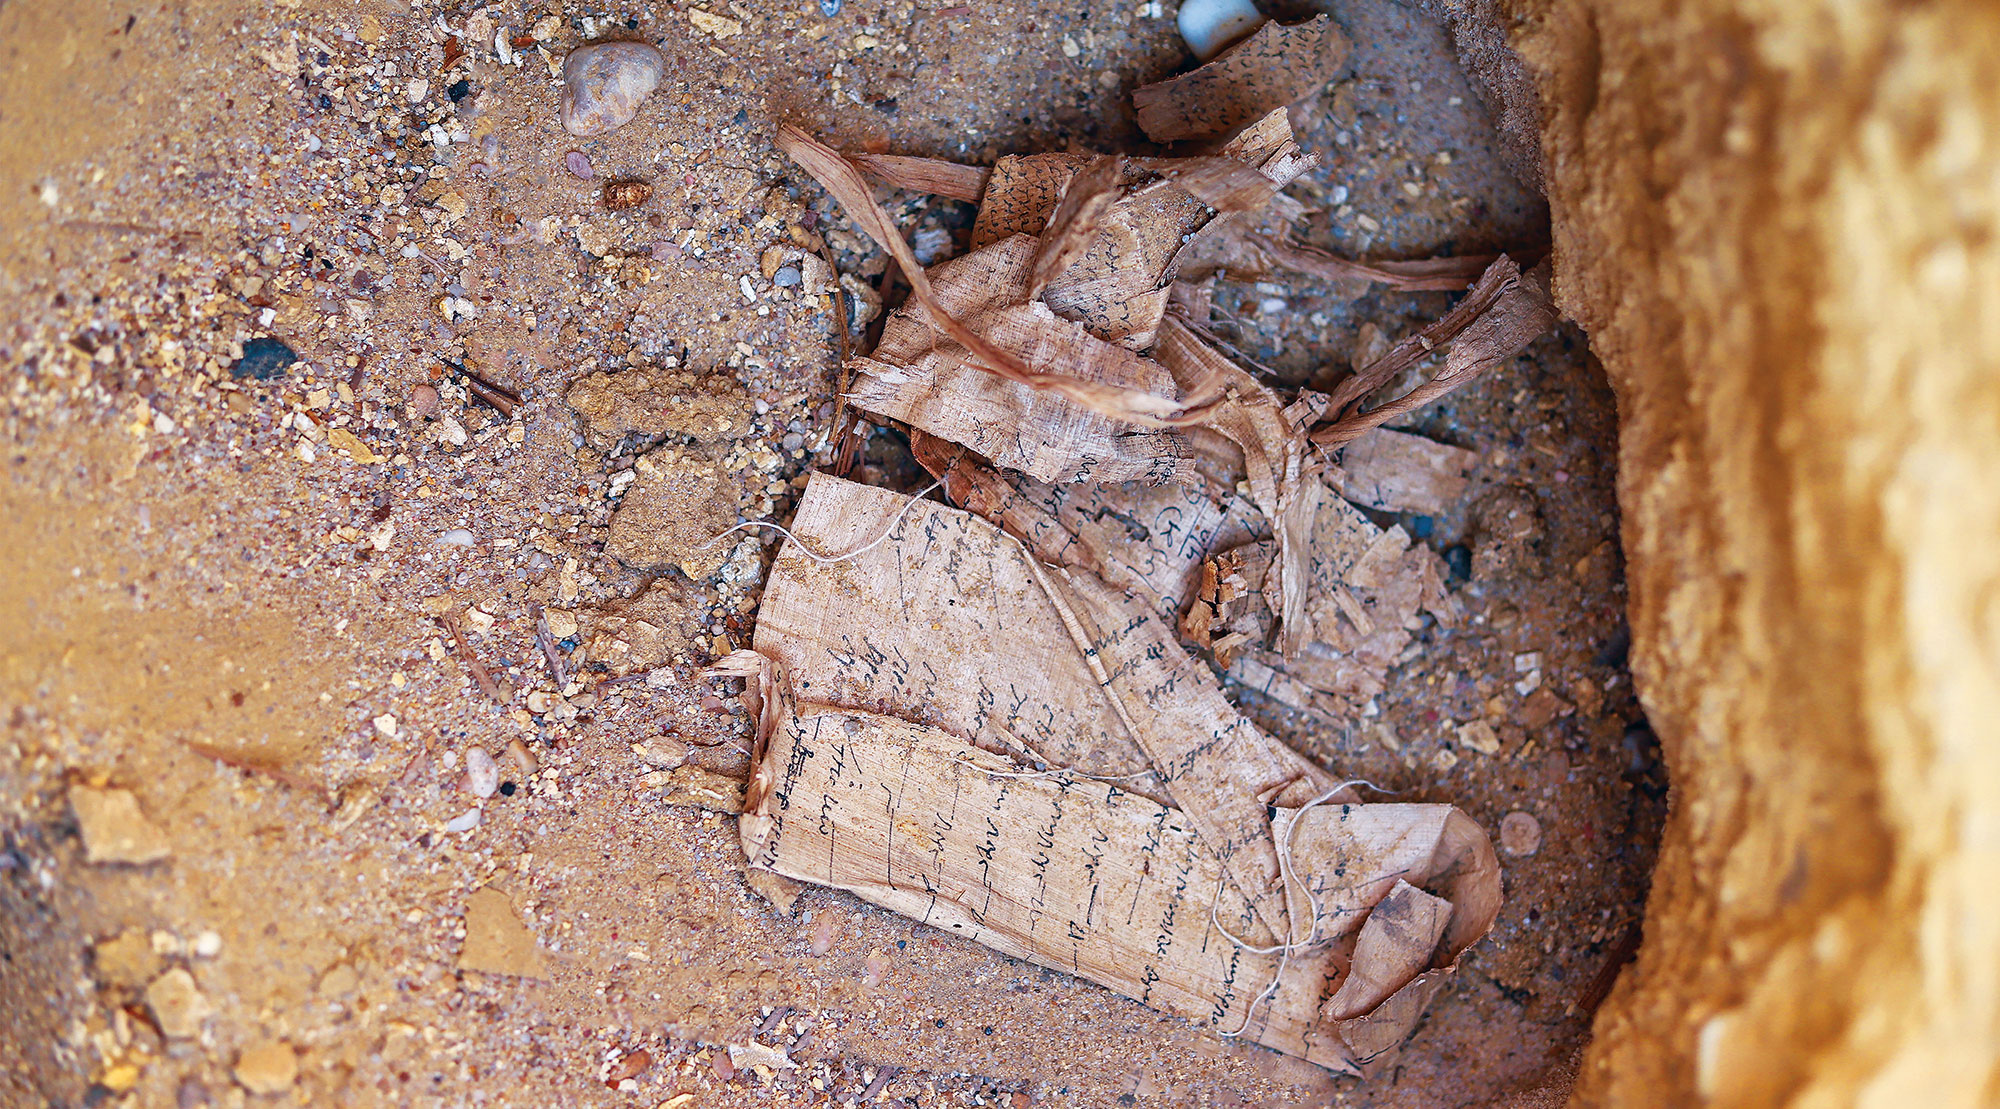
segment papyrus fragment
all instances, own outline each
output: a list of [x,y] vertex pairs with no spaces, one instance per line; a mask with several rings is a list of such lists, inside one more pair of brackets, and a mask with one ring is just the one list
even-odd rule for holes
[[1409,642],[1418,611],[1429,611],[1443,626],[1455,626],[1460,615],[1458,605],[1444,588],[1442,563],[1431,549],[1412,542],[1400,526],[1377,528],[1356,507],[1330,492],[1320,500],[1308,541],[1306,633],[1303,648],[1288,658],[1266,647],[1271,632],[1268,605],[1259,595],[1269,587],[1275,548],[1266,542],[1238,548],[1238,574],[1248,585],[1246,594],[1217,619],[1213,636],[1236,633],[1247,640],[1226,665],[1230,676],[1239,683],[1291,704],[1337,718],[1347,718],[1384,688],[1384,676]]
[[1056,392],[1100,413],[1141,424],[1188,415],[1188,406],[1147,392],[1077,378],[1065,372],[1023,362],[1018,356],[987,341],[943,307],[924,267],[917,263],[913,250],[877,202],[860,165],[793,126],[783,124],[775,137],[776,145],[816,178],[844,207],[857,227],[879,243],[893,257],[911,286],[911,297],[922,307],[930,326],[949,336],[990,372],[1033,389]]
[[[1498,903],[1497,867],[1470,819],[1444,805],[1343,805],[1280,813],[1278,824],[1291,839],[1296,870],[1318,904],[1310,947],[1280,959],[1230,940],[1224,927],[1255,948],[1274,943],[1223,875],[1222,865],[1184,814],[1111,784],[1067,775],[1023,776],[1023,766],[978,750],[946,732],[875,713],[803,705],[782,716],[752,784],[740,831],[751,866],[850,891],[873,903],[1019,958],[1090,979],[1153,1007],[1240,1033],[1253,1041],[1342,1072],[1360,1072],[1383,1049],[1379,1027],[1359,1052],[1343,1036],[1344,1023],[1324,1010],[1346,979],[1362,982],[1368,995],[1391,994],[1413,975],[1450,966],[1464,946],[1487,929]],[[1350,967],[1355,933],[1370,934],[1371,908],[1410,881],[1445,891],[1424,904],[1456,928],[1417,936],[1380,929],[1358,966]],[[1400,1019],[1392,1045],[1412,1030],[1420,1006]],[[1276,994],[1260,1002],[1275,977]]]
[[1384,511],[1435,514],[1445,511],[1464,493],[1479,456],[1475,452],[1437,442],[1421,436],[1377,427],[1345,445],[1336,462],[1325,469],[1328,484],[1343,497],[1362,505]]
[[[996,375],[954,338],[936,329],[924,307],[909,304],[892,315],[873,354],[851,361],[855,376],[847,398],[855,407],[961,444],[1000,465],[1049,481],[1181,481],[1191,474],[1190,450],[1180,432],[1125,423],[1058,392],[1036,388]],[[1026,297],[1037,243],[1026,236],[1011,236],[929,270],[938,305],[987,342],[1030,365],[1078,380],[1176,398],[1182,395],[1166,368],[1099,338]]]
[[1219,138],[1252,120],[1311,95],[1327,83],[1345,63],[1351,48],[1348,39],[1329,16],[1321,15],[1295,25],[1267,22],[1248,38],[1194,71],[1140,88],[1133,96],[1139,125],[1156,142]]
[[[1151,348],[1182,258],[1209,233],[1271,205],[1279,189],[1315,162],[1296,143],[1283,110],[1259,119],[1209,157],[1127,159],[1118,164],[1115,185],[1088,169],[1105,161],[1074,154],[1044,154],[1003,158],[997,163],[984,194],[972,241],[975,250],[1015,233],[1041,237],[1066,264],[1035,292],[1058,316],[1081,323],[1091,334],[1134,350]],[[1090,208],[1090,220],[1062,218],[1066,209]]]
[[1202,561],[1213,553],[1269,537],[1268,525],[1250,500],[1236,491],[1237,471],[1203,472],[1190,483],[1147,487],[1139,484],[1049,483],[990,466],[948,442],[918,431],[911,435],[912,452],[925,468],[942,479],[950,502],[997,525],[1022,542],[1035,557],[1048,565],[1086,570],[1111,585],[1150,598],[1157,612],[1176,616],[1198,580]]
[[860,552],[840,562],[817,563],[788,546],[771,569],[757,629],[756,649],[782,663],[800,699],[882,712],[944,728],[989,749],[1101,775],[1140,775],[1130,784],[1187,811],[1268,925],[1281,929],[1285,916],[1276,849],[1264,810],[1266,803],[1300,803],[1340,786],[1335,778],[1257,728],[1232,708],[1211,673],[1179,647],[1172,623],[1142,599],[1111,589],[1089,574],[1046,569],[996,527],[967,513],[927,502],[911,505],[900,495],[815,474],[804,493],[791,530],[823,556]]

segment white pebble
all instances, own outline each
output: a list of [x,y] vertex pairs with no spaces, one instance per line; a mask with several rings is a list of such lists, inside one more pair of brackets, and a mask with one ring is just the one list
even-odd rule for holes
[[583,136],[601,134],[631,121],[665,74],[665,59],[658,50],[644,43],[624,41],[592,43],[571,51],[562,65],[564,88],[560,102],[561,123],[571,135]]
[[449,821],[444,825],[442,830],[447,833],[460,833],[472,830],[481,824],[481,811],[477,808],[473,808]]
[[212,958],[219,954],[222,947],[222,939],[218,933],[212,930],[205,930],[197,935],[192,948],[194,955],[201,958]]
[[435,541],[437,545],[448,546],[471,547],[476,546],[476,538],[468,529],[460,528],[454,528],[441,533]]
[[1228,47],[1255,31],[1266,20],[1250,0],[1185,0],[1178,13],[1177,27],[1197,60],[1203,62],[1209,61]]
[[492,797],[498,790],[500,775],[498,764],[484,748],[475,746],[466,750],[466,784],[469,792],[482,799]]

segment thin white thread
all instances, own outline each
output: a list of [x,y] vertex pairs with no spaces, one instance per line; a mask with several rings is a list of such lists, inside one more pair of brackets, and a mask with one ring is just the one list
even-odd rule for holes
[[1288,892],[1295,881],[1305,894],[1309,909],[1310,932],[1303,940],[1293,939],[1297,922],[1288,909],[1286,942],[1269,946],[1253,945],[1232,933],[1219,919],[1217,913],[1223,882],[1218,882],[1215,898],[1211,903],[1211,924],[1226,938],[1238,947],[1255,954],[1280,954],[1279,964],[1269,985],[1247,1005],[1242,1023],[1235,1030],[1219,1033],[1226,1038],[1234,1038],[1246,1032],[1259,1006],[1276,995],[1280,987],[1291,953],[1316,945],[1320,906],[1311,884],[1298,877],[1292,858],[1293,843],[1306,812],[1326,802],[1351,786],[1364,785],[1381,793],[1391,793],[1365,780],[1356,779],[1342,782],[1295,810],[1277,849],[1281,886]]
[[798,552],[822,565],[834,564],[854,559],[878,546],[892,536],[912,507],[943,484],[945,478],[939,477],[936,481],[908,499],[887,527],[877,538],[863,546],[844,554],[836,556],[822,555],[811,550],[802,539],[784,526],[770,521],[747,521],[733,526],[716,535],[698,549],[707,549],[734,532],[748,528],[764,527],[776,530],[795,544]]

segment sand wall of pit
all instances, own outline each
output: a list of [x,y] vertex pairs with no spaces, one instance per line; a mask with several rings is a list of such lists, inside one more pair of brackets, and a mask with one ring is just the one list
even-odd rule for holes
[[1444,6],[1502,121],[1539,129],[1541,144],[1516,144],[1551,200],[1559,304],[1587,330],[1619,396],[1621,496],[1631,589],[1634,673],[1671,767],[1674,793],[1640,954],[1599,1014],[1574,1098],[1583,1105],[2000,1105],[2000,7],[1983,3],[1762,3],[1722,0],[1502,0]]

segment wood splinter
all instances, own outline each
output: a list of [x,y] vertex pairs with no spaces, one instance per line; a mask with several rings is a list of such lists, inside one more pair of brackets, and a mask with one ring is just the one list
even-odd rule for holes
[[438,618],[439,623],[451,637],[456,653],[479,687],[495,704],[504,706],[508,700],[485,665],[474,655],[465,639],[455,616],[447,614]]
[[524,402],[521,394],[485,377],[465,364],[451,362],[447,360],[443,362],[461,377],[469,393],[476,399],[493,408],[505,418],[510,419]]

